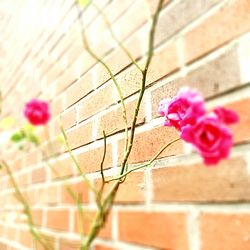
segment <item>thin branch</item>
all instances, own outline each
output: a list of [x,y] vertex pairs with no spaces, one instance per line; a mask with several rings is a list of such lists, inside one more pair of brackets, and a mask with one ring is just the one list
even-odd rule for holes
[[124,173],[128,159],[129,156],[131,152],[133,144],[135,131],[137,119],[141,104],[143,96],[145,91],[147,76],[148,68],[152,59],[154,50],[154,40],[156,27],[159,16],[164,0],[160,0],[158,4],[156,12],[153,18],[152,24],[149,37],[149,41],[148,56],[146,62],[145,67],[142,73],[142,81],[139,96],[136,107],[132,124],[131,129],[129,144],[126,154],[123,161],[120,174],[122,175]]
[[3,161],[2,160],[2,165],[4,166],[7,171],[8,175],[15,190],[17,198],[22,204],[24,208],[24,212],[26,215],[27,216],[29,229],[34,239],[41,244],[44,248],[44,249],[49,250],[51,249],[42,239],[39,232],[38,231],[37,227],[36,227],[31,213],[29,204],[23,196],[18,186],[7,162]]
[[120,175],[114,178],[110,179],[106,181],[107,183],[115,180],[120,180],[122,178],[135,171],[146,167],[151,165],[162,153],[163,151],[174,143],[180,140],[182,138],[177,138],[173,140],[167,144],[163,147],[161,149],[150,161],[142,165],[140,165],[127,171]]
[[93,5],[97,10],[102,17],[105,23],[109,30],[112,37],[117,44],[125,53],[131,61],[137,68],[141,73],[143,71],[137,62],[133,57],[132,55],[124,45],[121,41],[118,40],[112,28],[112,26],[111,24],[102,10],[93,2]]
[[67,152],[69,153],[70,157],[80,173],[83,178],[90,189],[92,191],[96,194],[97,194],[97,191],[81,168],[77,160],[73,154],[69,144],[68,139],[66,135],[65,131],[62,125],[61,124],[60,128],[64,138],[65,144],[67,148]]
[[86,36],[85,33],[84,26],[82,22],[81,15],[81,11],[77,2],[76,0],[76,6],[78,13],[78,18],[81,28],[81,32],[83,44],[88,53],[98,62],[106,69],[112,80],[115,86],[119,96],[120,101],[122,106],[123,114],[123,118],[125,126],[125,148],[127,148],[128,144],[128,124],[126,108],[125,106],[123,94],[119,85],[114,75],[109,66],[105,63],[103,59],[102,59],[98,56],[96,54],[90,47]]

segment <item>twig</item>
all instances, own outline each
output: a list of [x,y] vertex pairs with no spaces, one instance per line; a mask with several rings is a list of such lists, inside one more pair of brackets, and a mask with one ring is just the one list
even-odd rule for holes
[[180,140],[182,138],[177,138],[173,140],[167,144],[163,147],[161,149],[150,161],[142,165],[140,165],[127,171],[120,175],[114,178],[110,179],[106,181],[107,183],[115,180],[120,180],[122,178],[135,171],[146,167],[151,165],[162,153],[163,151],[174,143]]

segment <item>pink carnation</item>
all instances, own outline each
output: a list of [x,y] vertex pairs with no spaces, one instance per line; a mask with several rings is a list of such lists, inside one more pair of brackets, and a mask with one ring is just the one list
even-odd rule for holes
[[160,102],[158,111],[160,115],[165,116],[165,121],[164,126],[173,126],[180,131],[185,125],[191,125],[195,124],[197,119],[202,116],[206,113],[204,99],[200,93],[196,90],[194,90],[187,88],[183,88],[178,92],[177,96],[176,96],[169,100],[165,99]]
[[214,109],[214,112],[220,120],[226,124],[230,125],[231,124],[237,123],[239,121],[239,117],[237,113],[232,110],[224,108],[225,107],[218,107]]
[[48,103],[40,100],[34,99],[30,101],[25,105],[24,114],[24,115],[32,125],[38,126],[39,125],[44,125],[48,122],[50,118],[50,114],[49,107]]
[[217,164],[220,160],[229,156],[231,148],[233,144],[233,137],[231,132],[229,128],[228,128],[220,121],[218,117],[214,116],[204,116],[198,119],[196,124],[192,126],[189,125],[183,128],[181,134],[181,138],[187,142],[191,143],[197,150],[204,160],[204,163],[208,165]]

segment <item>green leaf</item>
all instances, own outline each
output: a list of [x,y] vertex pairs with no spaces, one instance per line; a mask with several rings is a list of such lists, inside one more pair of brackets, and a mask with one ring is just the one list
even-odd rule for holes
[[85,7],[89,4],[91,0],[78,0],[79,5],[83,7]]
[[21,141],[25,138],[25,134],[21,132],[16,132],[18,133],[13,134],[10,139],[12,139],[10,140],[16,143],[20,142]]
[[39,143],[39,140],[37,136],[33,134],[29,134],[28,139],[28,140],[36,145],[40,144]]

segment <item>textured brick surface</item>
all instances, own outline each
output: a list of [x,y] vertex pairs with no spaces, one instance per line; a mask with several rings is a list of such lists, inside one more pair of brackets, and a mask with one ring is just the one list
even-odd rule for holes
[[248,0],[235,0],[231,1],[218,11],[218,12],[204,20],[203,23],[198,26],[188,33],[184,38],[185,48],[186,49],[185,56],[186,54],[185,60],[188,62],[195,59],[200,56],[207,53],[212,50],[226,43],[240,35],[250,30],[250,18],[248,14],[250,9],[250,4]]
[[121,212],[118,217],[119,221],[119,238],[125,241],[143,244],[164,249],[188,249],[187,237],[186,232],[186,218],[185,214],[177,213],[160,213],[132,212]]
[[[215,249],[213,250],[222,250],[247,249],[249,246],[250,229],[249,231],[250,218],[248,213],[236,214],[224,214],[214,213],[208,214],[204,213],[200,216],[201,224],[200,226],[201,230],[202,245],[201,248],[203,250]],[[228,237],[230,235],[233,237]]]
[[[84,215],[81,220],[85,234],[89,231],[96,213],[96,194],[91,191],[67,152],[66,146],[59,141],[61,120],[67,135],[70,147],[82,171],[87,174],[96,189],[100,189],[101,179],[100,166],[103,155],[103,129],[107,135],[107,151],[103,167],[106,180],[118,176],[124,153],[124,122],[118,92],[107,71],[100,62],[95,60],[84,47],[80,30],[84,27],[89,45],[96,55],[109,66],[118,83],[124,97],[128,119],[128,128],[131,124],[143,76],[119,45],[121,41],[142,69],[145,64],[148,54],[150,25],[159,0],[99,0],[93,1],[102,13],[92,4],[85,8],[81,7],[83,27],[77,18],[76,6],[70,1],[59,1],[39,0],[34,2],[24,1],[11,5],[0,2],[1,45],[0,79],[2,96],[0,120],[0,158],[6,159],[10,165],[17,183],[20,187],[24,197],[31,205],[31,212],[35,224],[42,227],[43,239],[51,243],[52,249],[65,250],[79,250],[81,246],[79,234],[76,200],[69,194],[69,189],[83,205]],[[151,160],[162,147],[180,135],[177,130],[161,126],[164,120],[157,115],[159,100],[174,96],[183,85],[197,88],[206,98],[209,110],[218,105],[224,105],[239,113],[240,122],[231,127],[234,134],[234,146],[230,158],[209,169],[202,164],[202,159],[184,143],[180,141],[171,146],[159,156],[160,160],[153,166],[130,173],[120,185],[106,224],[91,247],[96,250],[166,249],[170,250],[249,250],[249,216],[247,208],[250,199],[249,186],[249,144],[250,140],[249,125],[249,55],[250,0],[163,0],[163,8],[160,14],[154,40],[154,55],[148,69],[145,94],[137,120],[133,149],[128,160],[130,169]],[[0,250],[33,249],[33,240],[25,224],[27,220],[22,206],[16,198],[15,190],[6,170],[2,168],[0,175]],[[23,116],[23,105],[33,98],[49,101],[51,109],[51,120],[46,127],[41,126],[36,129],[40,140],[40,149],[24,144],[22,150],[18,150],[19,145],[5,144],[12,132],[26,122]],[[16,121],[9,134],[5,135],[1,126],[2,117],[13,116]],[[116,182],[108,182],[103,191],[103,200]],[[45,250],[39,244],[36,250]],[[111,24],[109,28],[103,14]],[[118,40],[113,39],[110,28]]]
[[[240,158],[233,158],[233,159],[222,162],[219,166],[210,168],[208,168],[202,164],[198,163],[190,164],[185,164],[185,163],[170,167],[157,169],[152,171],[152,175],[154,188],[154,201],[166,202],[169,201],[179,201],[183,202],[187,201],[200,202],[206,202],[210,201],[215,202],[220,202],[225,201],[229,202],[248,201],[250,198],[250,192],[248,192],[250,183],[250,179],[248,175],[245,160]],[[224,178],[226,174],[227,178]]]

